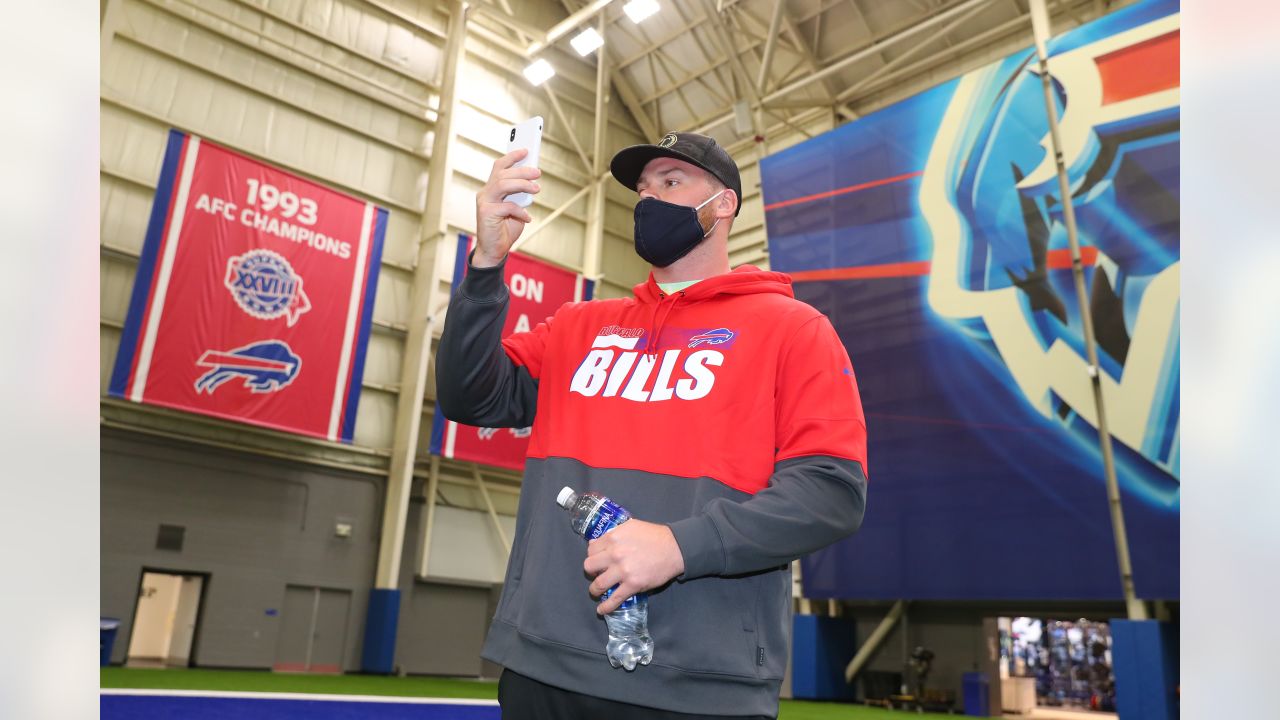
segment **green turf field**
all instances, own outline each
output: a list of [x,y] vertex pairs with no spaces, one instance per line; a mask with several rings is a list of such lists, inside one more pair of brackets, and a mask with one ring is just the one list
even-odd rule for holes
[[[496,699],[497,685],[495,681],[417,677],[404,678],[360,675],[318,675],[280,674],[262,671],[204,670],[157,670],[106,668],[101,670],[101,688],[189,689],[200,690],[278,692]],[[780,720],[900,720],[905,717],[939,716],[897,712],[857,705],[782,700]]]

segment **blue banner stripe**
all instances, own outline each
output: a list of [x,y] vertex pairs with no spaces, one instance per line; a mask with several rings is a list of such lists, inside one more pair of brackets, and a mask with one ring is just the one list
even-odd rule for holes
[[352,443],[353,439],[369,337],[372,325],[372,319],[388,217],[388,211],[379,207],[376,212],[374,236],[367,263],[363,304],[355,350],[355,354],[348,392],[348,396],[340,431],[340,437],[345,442]]
[[111,396],[121,398],[125,396],[142,329],[141,325],[155,277],[159,255],[159,249],[164,236],[165,225],[175,193],[181,155],[187,135],[171,128],[141,255],[139,260],[128,312],[108,390]]

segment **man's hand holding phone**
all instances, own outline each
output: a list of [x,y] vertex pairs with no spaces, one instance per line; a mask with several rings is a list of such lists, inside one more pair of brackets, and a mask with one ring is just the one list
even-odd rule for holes
[[492,267],[501,263],[532,218],[525,209],[531,205],[540,188],[535,181],[541,174],[538,168],[543,122],[541,116],[535,116],[516,125],[509,130],[507,154],[495,161],[489,180],[477,195],[477,246],[471,262],[476,267]]
[[532,218],[525,209],[504,198],[515,193],[537,194],[541,189],[536,180],[542,173],[537,167],[514,167],[516,163],[525,158],[530,150],[521,148],[510,152],[496,160],[489,179],[476,196],[477,203],[476,246],[472,261],[474,267],[492,267],[500,264]]

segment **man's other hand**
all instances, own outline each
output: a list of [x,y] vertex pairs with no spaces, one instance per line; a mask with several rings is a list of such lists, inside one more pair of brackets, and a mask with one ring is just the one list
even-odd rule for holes
[[588,544],[588,556],[584,563],[584,571],[594,578],[588,589],[592,597],[598,597],[611,587],[618,585],[617,591],[597,606],[597,612],[602,615],[610,612],[631,596],[663,585],[684,571],[683,555],[669,526],[631,519]]

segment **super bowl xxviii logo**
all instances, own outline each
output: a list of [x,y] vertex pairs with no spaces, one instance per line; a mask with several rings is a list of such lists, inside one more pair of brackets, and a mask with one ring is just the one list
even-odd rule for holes
[[296,323],[300,316],[311,309],[311,305],[303,289],[303,280],[284,257],[272,251],[264,249],[253,249],[239,256],[234,256],[229,259],[224,283],[239,307],[252,317],[263,320],[271,320],[284,316],[290,328]]

